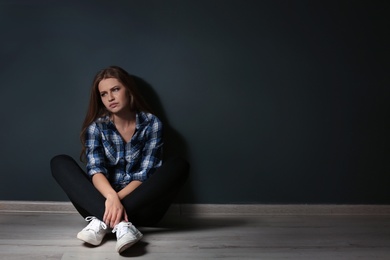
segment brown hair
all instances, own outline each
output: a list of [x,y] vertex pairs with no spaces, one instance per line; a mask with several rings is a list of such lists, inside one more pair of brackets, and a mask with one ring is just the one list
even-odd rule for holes
[[144,100],[138,90],[135,83],[134,78],[123,69],[117,66],[111,66],[98,72],[94,78],[92,85],[87,113],[84,120],[80,136],[81,142],[83,147],[81,152],[80,159],[83,162],[85,158],[85,149],[86,151],[85,142],[85,137],[86,131],[89,125],[93,123],[96,119],[105,115],[109,115],[109,113],[105,107],[101,99],[99,91],[98,86],[101,80],[109,78],[114,78],[124,85],[127,91],[128,96],[130,101],[130,109],[133,111],[151,112],[150,108]]

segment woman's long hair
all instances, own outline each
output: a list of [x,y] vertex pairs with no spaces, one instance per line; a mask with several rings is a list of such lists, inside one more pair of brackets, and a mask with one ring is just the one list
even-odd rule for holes
[[151,113],[151,109],[144,100],[141,95],[137,89],[135,82],[132,76],[128,74],[125,70],[117,66],[111,66],[98,72],[94,78],[92,85],[87,113],[83,123],[81,132],[80,137],[82,145],[82,149],[80,157],[81,162],[85,160],[85,154],[86,146],[85,148],[86,137],[85,137],[88,126],[94,122],[98,118],[109,114],[103,103],[101,99],[100,94],[98,87],[99,83],[104,79],[113,78],[117,79],[126,89],[127,94],[130,101],[130,110],[137,112],[139,111]]

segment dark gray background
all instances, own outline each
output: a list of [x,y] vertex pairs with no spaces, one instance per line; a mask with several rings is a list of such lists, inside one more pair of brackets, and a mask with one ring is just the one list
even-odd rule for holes
[[181,1],[85,1],[81,3],[66,1],[9,1],[0,2],[1,142],[1,169],[0,200],[29,200],[60,201],[68,199],[50,175],[49,159],[56,154],[67,153],[78,159],[80,149],[79,132],[86,111],[91,81],[97,71],[109,65],[119,65],[135,75],[167,127],[171,146],[188,158],[192,166],[191,177],[179,199],[184,203],[390,203],[388,98],[389,94],[388,38],[389,30],[385,1]]

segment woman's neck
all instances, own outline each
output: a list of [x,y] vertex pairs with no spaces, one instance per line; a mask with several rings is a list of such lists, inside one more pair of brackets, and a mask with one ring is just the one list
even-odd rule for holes
[[131,111],[124,111],[121,113],[117,113],[112,115],[112,120],[116,127],[124,130],[127,129],[135,124],[136,118],[136,113]]

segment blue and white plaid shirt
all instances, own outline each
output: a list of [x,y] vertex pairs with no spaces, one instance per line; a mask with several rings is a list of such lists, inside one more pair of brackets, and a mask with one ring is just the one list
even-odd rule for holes
[[135,132],[129,143],[125,142],[108,116],[99,118],[87,128],[86,135],[86,140],[87,172],[90,177],[97,173],[103,173],[116,191],[120,190],[133,180],[144,181],[154,172],[154,170],[162,165],[162,149],[163,145],[162,136],[162,123],[157,117],[151,114],[142,112],[136,113],[136,127]]

